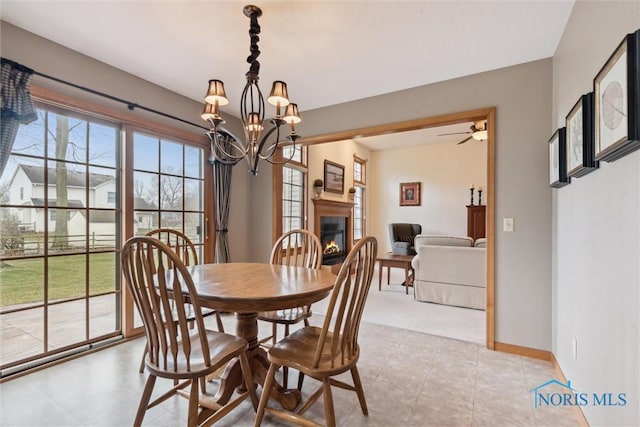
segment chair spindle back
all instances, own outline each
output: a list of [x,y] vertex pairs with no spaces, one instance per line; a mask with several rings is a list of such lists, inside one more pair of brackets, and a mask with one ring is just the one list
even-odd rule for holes
[[[124,245],[121,256],[123,272],[129,289],[144,325],[151,364],[163,370],[176,369],[178,360],[187,361],[187,370],[190,370],[190,335],[198,334],[205,364],[210,367],[209,347],[200,305],[192,278],[184,264],[172,248],[155,238],[144,236],[130,238]],[[195,321],[194,329],[189,328],[188,321]],[[189,296],[190,308],[185,303],[185,296]]]
[[319,269],[322,263],[322,253],[323,249],[319,238],[310,231],[302,229],[295,229],[283,234],[274,244],[271,254],[270,261],[273,264],[311,268]]
[[314,359],[314,367],[318,367],[324,352],[326,352],[326,340],[330,339],[331,361],[340,360],[342,364],[358,355],[358,334],[365,303],[373,276],[374,267],[377,255],[377,240],[370,235],[359,240],[347,256],[338,274],[330,299]]
[[192,241],[183,233],[177,230],[166,228],[159,228],[148,232],[145,236],[153,237],[161,241],[171,248],[178,256],[183,263],[187,266],[198,264],[198,256],[196,248]]

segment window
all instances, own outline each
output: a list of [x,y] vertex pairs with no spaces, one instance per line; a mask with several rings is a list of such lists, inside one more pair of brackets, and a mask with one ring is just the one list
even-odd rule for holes
[[21,201],[24,200],[24,188],[22,187],[20,187],[20,199]]
[[112,204],[114,204],[116,201],[116,193],[114,192],[108,192],[107,195],[107,203]]
[[354,186],[356,190],[353,201],[354,201],[353,235],[354,241],[361,239],[366,234],[365,223],[366,214],[365,216],[366,170],[366,160],[360,158],[354,155],[353,170],[353,176]]
[[307,191],[307,148],[296,144],[295,150],[290,146],[283,147],[278,159],[292,159],[280,167],[273,167],[273,178],[276,190],[273,196],[273,202],[276,209],[274,217],[274,240],[282,234],[290,230],[307,227],[307,207],[306,203]]
[[304,203],[305,173],[299,170],[285,166],[283,169],[283,182],[282,189],[283,193],[282,202],[282,233],[295,229],[304,228]]

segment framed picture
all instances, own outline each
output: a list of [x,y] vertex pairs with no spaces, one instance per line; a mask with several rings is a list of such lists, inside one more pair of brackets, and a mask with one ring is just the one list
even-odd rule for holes
[[613,161],[639,148],[640,142],[640,30],[626,36],[596,76],[594,80],[595,150],[595,160]]
[[598,167],[598,163],[594,159],[595,154],[594,147],[593,93],[589,93],[581,96],[566,117],[566,143],[567,175],[571,177],[580,177],[594,170]]
[[564,127],[557,130],[553,135],[549,141],[549,186],[555,188],[560,188],[570,183],[570,179],[567,175],[566,146],[566,128]]
[[421,206],[421,199],[420,182],[413,182],[409,183],[400,183],[400,206]]
[[344,166],[330,161],[325,159],[324,164],[324,190],[329,192],[344,194]]

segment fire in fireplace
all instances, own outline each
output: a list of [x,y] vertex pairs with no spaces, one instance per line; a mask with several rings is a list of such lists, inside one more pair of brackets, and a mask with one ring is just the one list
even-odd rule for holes
[[346,233],[346,217],[334,217],[324,216],[320,218],[320,237],[323,248],[323,265],[329,265],[338,264],[344,260],[346,256],[346,243],[345,239]]

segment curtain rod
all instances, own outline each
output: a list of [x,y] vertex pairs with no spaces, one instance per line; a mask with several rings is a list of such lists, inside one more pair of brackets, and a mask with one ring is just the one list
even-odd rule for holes
[[2,62],[8,62],[17,66],[22,67],[36,75],[73,87],[92,94],[96,95],[127,105],[128,109],[133,111],[136,108],[187,124],[209,131],[209,128],[183,119],[136,103],[101,92],[55,77],[39,72],[9,59],[2,57]]

